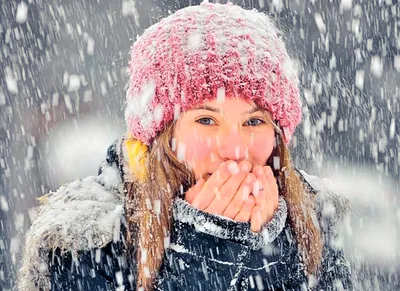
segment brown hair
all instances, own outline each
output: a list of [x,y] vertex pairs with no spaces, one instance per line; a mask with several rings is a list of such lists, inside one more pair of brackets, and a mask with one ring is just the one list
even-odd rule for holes
[[[153,289],[153,284],[163,259],[165,244],[168,240],[171,221],[171,208],[173,200],[178,193],[182,193],[195,182],[193,174],[187,169],[185,165],[178,161],[172,151],[170,143],[174,124],[170,124],[154,141],[146,158],[147,178],[143,181],[133,178],[133,182],[125,182],[125,188],[127,195],[126,213],[128,225],[127,240],[129,248],[137,250],[132,254],[137,262],[137,286],[149,290]],[[277,177],[281,195],[285,198],[288,206],[288,216],[291,227],[294,232],[305,267],[306,274],[316,274],[321,259],[322,249],[322,242],[318,227],[313,222],[314,200],[299,177],[291,163],[289,152],[281,134],[276,133],[276,144],[268,164],[272,166],[273,158],[278,156],[279,166],[275,173]]]

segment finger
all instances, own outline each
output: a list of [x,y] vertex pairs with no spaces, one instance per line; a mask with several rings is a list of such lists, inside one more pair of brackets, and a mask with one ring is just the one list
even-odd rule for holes
[[[270,166],[264,166],[263,169],[270,189],[272,193],[278,194],[279,190],[278,186],[277,179],[274,175],[272,170]],[[278,200],[278,198],[276,195],[275,199]]]
[[261,229],[264,223],[263,219],[264,220],[262,212],[261,206],[257,205],[255,205],[251,213],[251,230],[254,232],[260,232]]
[[[269,196],[271,191],[269,186],[269,182],[263,167],[259,166],[255,166],[253,171],[256,175],[257,179],[259,182],[262,190],[259,190],[257,195],[255,195],[256,203],[259,207],[259,212],[253,215],[262,216],[255,218],[257,226],[252,227],[255,228],[261,227],[268,222],[270,217],[272,217],[275,209],[272,206],[269,200]],[[257,188],[257,186],[254,187]]]
[[260,205],[264,208],[265,207],[267,202],[266,199],[266,193],[268,193],[269,189],[269,184],[266,176],[261,166],[258,166],[254,167],[252,172],[255,174],[257,180],[255,184],[254,185],[252,192],[254,194],[256,201],[256,205]]
[[227,179],[231,176],[232,168],[234,168],[234,164],[238,164],[233,161],[228,161],[230,162],[222,163],[220,166],[207,180],[197,196],[193,199],[192,206],[197,208],[203,210],[210,205],[219,189]]
[[[229,178],[221,187],[211,203],[205,210],[210,213],[213,213],[222,215],[225,210],[234,198],[238,192],[242,183],[243,183],[246,177],[249,173],[251,169],[251,163],[247,161],[243,161],[238,165],[238,169],[235,169],[235,171]],[[235,203],[240,203],[240,200],[244,201],[242,197],[239,197]],[[242,196],[241,192],[238,196]]]
[[185,195],[185,200],[189,203],[191,204],[192,203],[194,199],[198,194],[201,190],[205,182],[205,179],[203,178],[199,178],[201,179],[197,181],[197,183],[188,190]]
[[255,206],[255,199],[253,195],[249,195],[248,198],[243,205],[240,211],[236,216],[234,219],[235,221],[240,222],[249,222],[250,220],[251,215],[253,207]]
[[246,177],[242,182],[242,183],[234,196],[228,205],[223,212],[222,215],[229,218],[234,219],[236,216],[241,210],[244,204],[248,198],[251,193],[253,186],[254,183],[256,179],[254,174],[250,173],[248,173]]
[[253,194],[256,199],[256,204],[260,204],[259,193],[260,195],[260,190],[263,189],[263,185],[261,179],[261,177],[263,173],[262,168],[259,166],[255,166],[252,170],[252,174],[253,172],[257,179],[257,180],[254,184],[252,191]]
[[268,166],[264,166],[263,169],[268,182],[269,187],[269,191],[265,194],[267,195],[266,200],[268,201],[267,206],[267,214],[268,212],[267,221],[271,219],[278,206],[279,200],[279,191],[277,182],[276,178],[273,174],[272,168]]

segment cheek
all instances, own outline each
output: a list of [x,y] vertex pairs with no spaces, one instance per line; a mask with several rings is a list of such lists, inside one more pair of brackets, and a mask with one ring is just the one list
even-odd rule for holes
[[177,141],[177,148],[178,154],[184,147],[184,154],[181,153],[179,158],[187,163],[193,168],[203,167],[207,163],[213,160],[213,156],[212,145],[213,143],[209,137],[203,137],[198,134],[194,132],[189,132],[185,135],[180,137]]
[[201,146],[198,144],[192,146],[189,151],[188,154],[189,161],[193,163],[193,167],[200,167],[205,168],[203,167],[211,161],[216,159],[212,152],[210,148],[205,146]]
[[255,161],[259,164],[260,164],[264,165],[270,156],[273,150],[274,140],[273,138],[269,139],[261,138],[257,139],[254,139],[250,146],[249,147],[248,152],[249,150],[249,159]]

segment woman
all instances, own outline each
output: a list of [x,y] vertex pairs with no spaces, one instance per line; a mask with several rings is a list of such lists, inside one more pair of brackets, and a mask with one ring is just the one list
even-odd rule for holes
[[129,132],[109,148],[106,160],[101,164],[98,176],[90,177],[62,186],[57,192],[46,195],[29,233],[20,274],[19,286],[21,290],[315,290],[351,289],[350,271],[342,250],[336,245],[336,225],[347,208],[341,197],[325,191],[315,191],[321,184],[318,180],[299,171],[292,165],[287,146],[302,116],[297,77],[290,59],[274,25],[266,15],[230,4],[212,4],[204,1],[200,6],[192,6],[180,10],[147,29],[132,47],[129,68],[130,78],[125,115]]

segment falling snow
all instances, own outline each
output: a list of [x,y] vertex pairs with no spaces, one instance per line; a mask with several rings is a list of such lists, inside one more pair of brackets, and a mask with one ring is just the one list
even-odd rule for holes
[[323,19],[320,13],[316,13],[314,16],[315,18],[316,24],[320,32],[323,33],[326,31],[326,27]]
[[341,0],[341,2],[340,7],[344,10],[350,10],[352,7],[352,0]]
[[[38,1],[19,1],[1,1],[0,8],[0,245],[0,290],[12,290],[17,282],[16,272],[24,252],[24,243],[29,227],[38,216],[37,198],[51,191],[55,193],[50,199],[54,204],[37,223],[37,237],[52,227],[60,230],[56,235],[67,244],[75,245],[78,237],[86,244],[102,246],[102,239],[118,239],[120,214],[123,210],[118,203],[121,183],[119,170],[103,167],[101,177],[95,176],[109,146],[126,132],[123,108],[128,105],[127,112],[138,118],[143,128],[162,120],[166,108],[151,105],[157,89],[151,79],[140,93],[141,101],[125,104],[125,97],[128,89],[127,65],[131,44],[147,27],[185,5],[197,5],[201,1],[145,1],[127,0],[105,1]],[[350,216],[343,223],[337,243],[343,247],[352,269],[356,290],[397,290],[400,285],[400,238],[398,232],[400,228],[399,193],[400,137],[397,131],[400,125],[400,2],[396,0],[344,0],[256,1],[245,0],[233,2],[249,9],[254,8],[269,13],[283,32],[281,36],[294,60],[284,65],[286,72],[300,75],[303,119],[290,144],[291,155],[296,166],[318,176],[331,178],[325,181],[330,191],[343,194],[352,204]],[[220,236],[230,235],[206,217],[195,218],[176,213],[185,222],[194,224],[197,230],[204,233],[210,232]],[[187,42],[182,43],[188,52],[207,47],[201,27],[193,32]],[[165,249],[187,256],[194,254],[185,245],[170,243],[167,235],[164,240]],[[113,274],[118,291],[127,282],[135,279],[117,270]],[[159,217],[163,206],[162,199],[148,200],[144,204]],[[183,160],[189,149],[174,138],[171,145],[177,152],[178,159]],[[251,276],[242,282],[255,288],[267,286],[261,276]],[[48,272],[48,265],[39,258],[34,262],[40,275]],[[321,213],[327,217],[336,217],[335,208],[328,204]],[[211,279],[213,268],[203,263],[201,274]],[[190,263],[181,259],[173,262],[184,271],[191,267]],[[225,87],[219,87],[216,95],[219,102],[225,100]],[[97,249],[93,256],[96,262],[104,261],[104,252]],[[181,109],[179,104],[174,104],[174,120],[179,120]],[[269,255],[280,251],[266,244],[263,251]],[[244,74],[251,59],[241,58]],[[263,262],[264,270],[275,270],[271,262]],[[225,255],[214,252],[213,263],[222,262],[216,256]],[[270,232],[264,232],[264,241],[271,240]],[[277,169],[281,160],[275,158],[272,165]],[[96,224],[96,229],[89,227],[89,220]],[[72,215],[81,223],[72,224]],[[306,176],[313,183],[318,177]],[[275,53],[255,50],[257,54]],[[336,287],[340,290],[342,282],[336,281]],[[240,157],[240,147],[234,151]],[[144,251],[141,255],[148,258],[149,254]],[[62,231],[61,222],[68,226]],[[182,101],[187,97],[180,91]],[[212,156],[213,163],[219,157]],[[102,232],[106,237],[97,237]]]
[[373,74],[374,75],[379,78],[380,77],[382,76],[383,66],[382,62],[380,58],[381,57],[375,56],[371,58],[371,71]]
[[16,18],[17,23],[21,23],[19,24],[26,22],[28,14],[28,5],[26,3],[22,2],[20,2],[17,7]]

